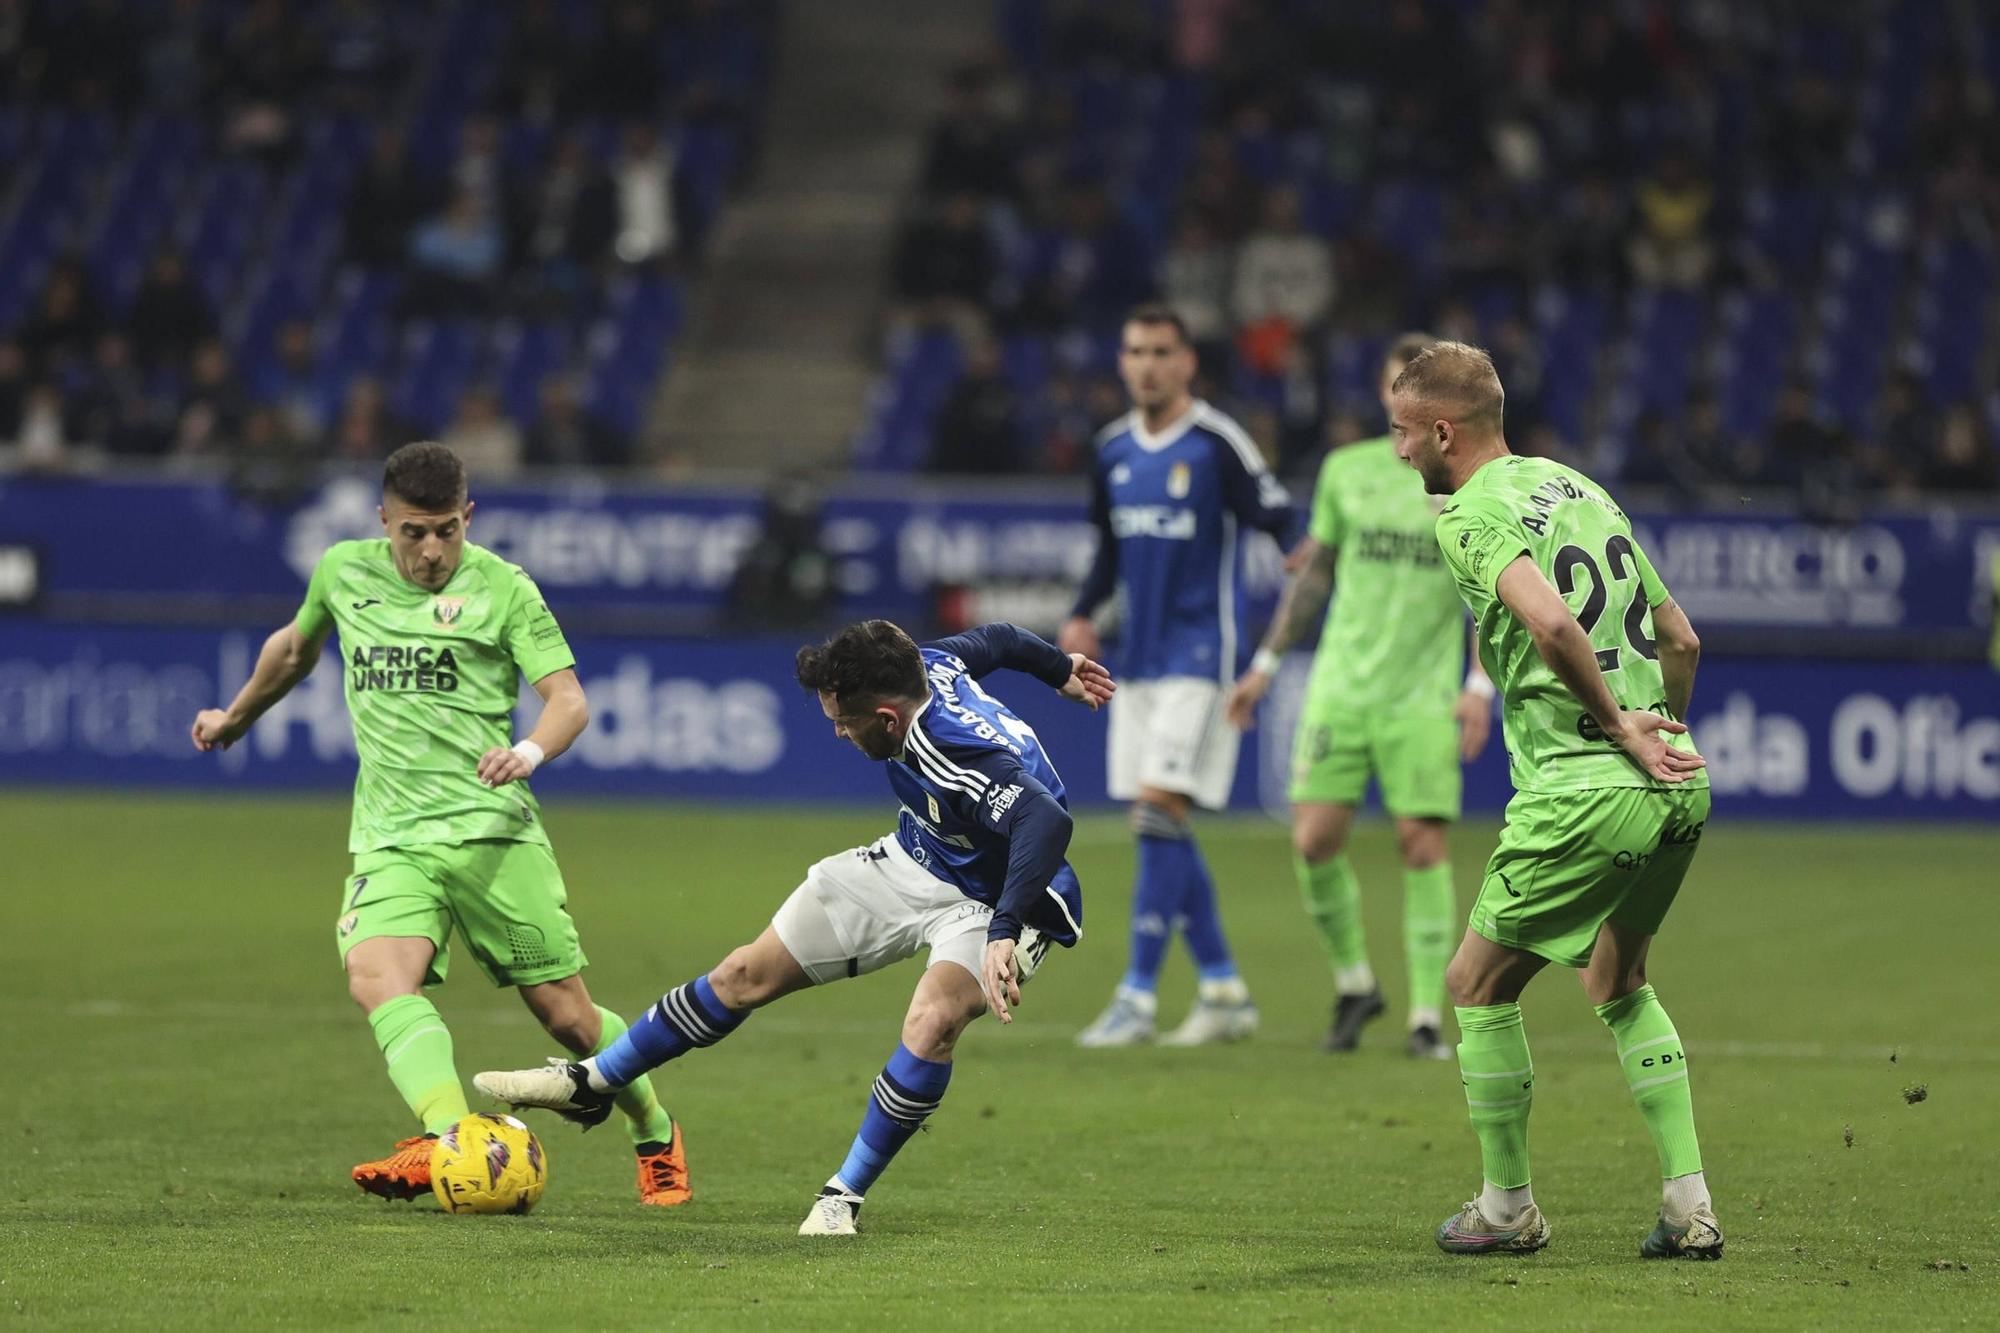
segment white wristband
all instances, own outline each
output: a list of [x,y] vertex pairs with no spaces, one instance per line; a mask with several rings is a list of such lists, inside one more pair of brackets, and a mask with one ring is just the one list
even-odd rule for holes
[[1268,676],[1276,676],[1282,661],[1281,655],[1267,648],[1259,648],[1254,655],[1250,664],[1250,669]]
[[531,740],[522,740],[512,746],[511,751],[527,762],[531,773],[540,766],[546,757],[542,747]]
[[1473,672],[1468,674],[1463,686],[1464,691],[1483,699],[1490,700],[1495,697],[1496,689],[1491,679],[1481,672]]

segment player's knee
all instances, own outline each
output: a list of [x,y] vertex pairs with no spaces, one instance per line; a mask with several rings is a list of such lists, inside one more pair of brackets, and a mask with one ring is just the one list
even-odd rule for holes
[[601,1020],[593,1008],[587,1006],[581,1011],[566,1008],[560,1011],[539,1013],[538,1017],[548,1035],[565,1049],[576,1054],[590,1054],[601,1031]]
[[977,1008],[941,999],[934,999],[913,1006],[906,1016],[902,1038],[905,1047],[922,1059],[940,1061],[949,1059],[959,1037],[968,1025],[984,1011],[983,1003]]
[[1461,953],[1454,956],[1446,968],[1445,981],[1447,993],[1453,1004],[1462,1007],[1480,1005],[1493,1002],[1487,998],[1491,980]]
[[1412,822],[1398,824],[1397,833],[1400,853],[1405,866],[1413,870],[1423,870],[1442,863],[1446,856],[1446,840],[1443,825],[1427,822]]
[[359,967],[350,966],[347,972],[348,990],[350,997],[364,1013],[370,1013],[383,1004],[402,995],[418,994],[417,989],[391,976],[379,969],[363,965]]
[[1184,841],[1190,834],[1185,804],[1177,804],[1171,801],[1143,797],[1133,803],[1130,810],[1130,825],[1137,835]]
[[730,1009],[745,1009],[758,1007],[781,995],[782,989],[777,972],[749,945],[733,951],[708,974],[709,984],[719,1001]]
[[1330,860],[1341,853],[1344,845],[1344,837],[1341,830],[1322,824],[1298,824],[1293,827],[1292,840],[1294,853],[1309,865],[1318,865]]

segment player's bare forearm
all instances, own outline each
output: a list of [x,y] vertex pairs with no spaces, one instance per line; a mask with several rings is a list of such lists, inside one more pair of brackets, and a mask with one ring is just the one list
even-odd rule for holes
[[1700,641],[1683,610],[1670,598],[1653,610],[1657,647],[1667,703],[1676,718],[1685,719],[1688,713],[1700,651]]
[[295,624],[287,624],[268,637],[261,649],[251,675],[225,711],[229,726],[240,734],[287,694],[313,670],[320,656],[320,645],[300,632]]
[[586,697],[573,669],[563,669],[535,681],[533,687],[544,702],[542,711],[529,735],[523,739],[531,742],[543,752],[545,762],[565,752],[588,726],[589,714]]
[[1323,616],[1332,591],[1336,551],[1308,537],[1302,544],[1306,549],[1299,567],[1286,581],[1262,647],[1275,654],[1282,654],[1309,636],[1313,627]]
[[1538,651],[1558,677],[1608,735],[1616,735],[1623,725],[1622,710],[1597,664],[1594,645],[1573,618],[1566,623],[1533,628],[1533,639]]

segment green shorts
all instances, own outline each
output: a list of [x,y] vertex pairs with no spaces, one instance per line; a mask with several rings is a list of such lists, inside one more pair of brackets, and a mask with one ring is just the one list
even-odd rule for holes
[[531,985],[572,976],[586,964],[574,923],[566,910],[566,888],[550,847],[540,843],[488,839],[460,844],[432,844],[359,853],[344,889],[336,927],[341,959],[361,941],[378,937],[422,937],[437,947],[424,984],[442,984],[449,968],[448,938],[456,927],[479,965],[496,986]]
[[1710,812],[1711,793],[1707,787],[1611,788],[1565,793],[1517,793],[1507,807],[1505,824],[1472,910],[1470,927],[1491,941],[1576,969],[1588,964],[1601,926],[1609,920],[1649,936],[1657,933],[1687,873]]
[[1288,794],[1291,802],[1358,805],[1365,795],[1371,774],[1378,782],[1386,811],[1396,817],[1456,819],[1460,816],[1462,777],[1458,754],[1459,730],[1451,715],[1376,715],[1359,710],[1318,706],[1308,700],[1295,736],[1292,779]]

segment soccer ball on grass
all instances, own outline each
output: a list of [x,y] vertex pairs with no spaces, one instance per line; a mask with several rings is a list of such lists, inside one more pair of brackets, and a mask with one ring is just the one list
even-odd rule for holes
[[482,1112],[466,1116],[438,1137],[432,1151],[431,1180],[433,1192],[445,1211],[454,1213],[525,1213],[539,1200],[547,1183],[548,1161],[541,1143],[522,1121],[510,1115]]

